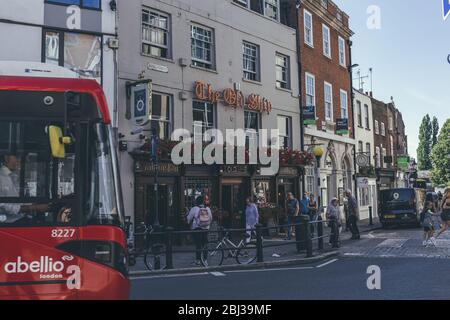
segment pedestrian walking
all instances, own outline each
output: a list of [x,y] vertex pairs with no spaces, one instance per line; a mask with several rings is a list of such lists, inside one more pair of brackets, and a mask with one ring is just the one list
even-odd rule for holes
[[442,223],[441,228],[436,237],[437,238],[443,233],[447,230],[448,227],[450,227],[450,188],[447,188],[444,193],[443,198],[441,204],[441,217]]
[[423,241],[423,246],[426,246],[431,243],[435,246],[436,246],[436,239],[434,238],[434,234],[435,230],[434,229],[433,216],[436,215],[434,203],[431,201],[427,201],[424,207],[424,209],[420,216],[421,224],[423,228],[424,232]]
[[352,192],[349,188],[346,192],[347,202],[349,225],[352,235],[351,239],[354,240],[359,240],[360,238],[360,234],[359,229],[357,223],[359,215],[359,210],[358,205],[356,199],[352,194]]
[[329,222],[329,224],[331,228],[331,232],[329,241],[330,245],[337,244],[339,240],[339,214],[340,216],[339,207],[339,202],[338,198],[333,198],[327,207],[326,212],[326,218]]
[[246,241],[248,243],[251,241],[252,233],[255,229],[256,226],[259,222],[259,214],[258,209],[255,203],[253,202],[251,197],[246,198],[246,207],[245,211],[246,221],[246,232],[247,236]]
[[309,193],[305,192],[303,193],[303,197],[300,202],[300,209],[301,215],[308,215],[309,213],[308,205],[309,201],[308,194]]
[[287,223],[288,227],[287,234],[287,240],[291,240],[292,232],[292,225],[294,221],[294,217],[298,216],[300,211],[300,207],[299,202],[294,196],[292,192],[287,193],[287,204],[286,202],[287,210]]
[[[318,205],[316,200],[315,199],[315,195],[313,194],[311,194],[309,199],[308,206],[307,205],[308,209],[311,223],[312,222],[314,222],[317,220],[318,216],[317,211],[318,213]],[[315,232],[314,224],[311,224],[311,236],[314,237],[314,230]]]
[[202,251],[207,243],[208,241],[207,232],[200,232],[209,230],[212,222],[212,214],[210,208],[206,207],[204,201],[204,196],[198,196],[195,201],[195,205],[190,211],[187,217],[187,221],[191,226],[191,230],[197,231],[193,233],[193,237],[196,249],[196,259],[194,263],[192,263],[200,267],[201,263],[202,253],[204,257],[207,252]]

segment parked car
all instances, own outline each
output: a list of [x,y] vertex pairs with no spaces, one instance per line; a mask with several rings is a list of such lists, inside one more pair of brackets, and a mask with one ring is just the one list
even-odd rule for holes
[[426,197],[426,189],[400,188],[394,189],[382,190],[380,193],[380,200],[379,213],[380,221],[383,227],[391,225],[420,225],[420,214],[423,208]]

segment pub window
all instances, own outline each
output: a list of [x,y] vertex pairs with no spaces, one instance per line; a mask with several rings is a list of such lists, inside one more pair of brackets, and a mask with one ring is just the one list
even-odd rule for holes
[[369,188],[359,188],[360,200],[360,206],[364,207],[365,206],[369,206],[370,204],[370,192]]
[[152,98],[152,107],[150,116],[152,133],[155,132],[159,139],[164,140],[169,140],[171,133],[172,104],[172,96],[166,94],[158,93],[153,93]]
[[268,206],[270,204],[274,202],[273,195],[273,191],[271,188],[271,184],[270,180],[255,180],[253,181],[252,182],[252,194],[254,199],[253,199],[259,208],[264,208]]
[[278,53],[276,55],[276,84],[277,88],[290,89],[290,61],[289,57]]
[[369,165],[373,164],[372,163],[371,154],[371,145],[370,143],[366,143],[366,153],[369,158]]
[[348,119],[348,96],[346,91],[342,90],[340,91],[341,109],[341,117],[344,119]]
[[307,167],[305,168],[306,186],[305,185],[307,194],[312,194],[314,193],[315,177],[314,167]]
[[260,81],[259,70],[260,69],[259,62],[259,46],[248,42],[243,41],[243,65],[244,79],[249,80],[256,81]]
[[43,50],[44,54],[42,58],[42,62],[61,66],[69,69],[77,73],[83,78],[92,78],[101,84],[102,66],[102,53],[101,44],[102,38],[94,35],[73,33],[58,31],[46,30],[43,40]]
[[315,106],[315,76],[311,74],[307,73],[306,74],[306,106]]
[[238,4],[246,8],[248,7],[248,0],[233,0],[233,2]]
[[199,133],[204,134],[207,130],[215,128],[215,123],[214,104],[206,102],[194,101],[193,104],[193,127],[194,133]]
[[357,101],[357,114],[358,126],[361,127],[362,127],[362,105],[360,101]]
[[279,5],[278,0],[264,0],[264,15],[274,20],[278,21],[279,11]]
[[384,136],[386,135],[385,124],[386,123],[381,122],[381,135]]
[[327,26],[323,24],[322,28],[323,38],[323,54],[327,57],[331,58],[331,54],[330,37],[330,28]]
[[375,122],[375,134],[379,135],[380,131],[379,127],[379,123],[378,120],[373,121]]
[[185,185],[184,195],[185,203],[185,208],[187,212],[193,207],[195,206],[195,200],[200,196],[207,196],[211,199],[212,195],[211,194],[211,184],[210,180],[206,179],[190,178],[186,178]]
[[170,16],[164,13],[151,9],[144,8],[142,11],[142,48],[143,54],[163,58],[170,58],[170,44],[171,40],[170,21]]
[[381,167],[381,160],[380,147],[377,146],[376,149],[376,167],[379,168]]
[[365,112],[365,123],[366,129],[370,130],[370,122],[369,107],[366,103],[364,106]]
[[346,57],[345,40],[341,37],[339,36],[338,40],[339,48],[339,62],[341,66],[346,67]]
[[99,0],[49,0],[44,2],[48,3],[52,3],[66,5],[77,5],[82,8],[91,9],[101,9],[101,1]]
[[197,25],[191,25],[191,40],[192,60],[192,64],[195,66],[204,68],[209,69],[214,69],[214,32],[212,29]]
[[279,11],[280,5],[279,0],[234,0],[234,2],[239,4],[245,7],[248,7],[253,11],[266,16],[267,17],[277,21],[279,20]]
[[277,118],[279,134],[280,144],[280,148],[283,149],[291,148],[292,146],[292,120],[290,117],[284,116],[278,116]]
[[246,137],[246,146],[250,146],[250,143],[258,144],[258,133],[261,127],[261,124],[260,113],[249,111],[245,111],[244,114],[245,120],[244,118],[245,124],[244,122],[245,127]]
[[325,112],[326,120],[331,121],[333,121],[333,93],[332,86],[330,83],[324,82],[325,110]]
[[305,10],[304,13],[304,34],[305,40],[304,38],[305,43],[309,45],[309,46],[313,46],[313,18],[311,13]]

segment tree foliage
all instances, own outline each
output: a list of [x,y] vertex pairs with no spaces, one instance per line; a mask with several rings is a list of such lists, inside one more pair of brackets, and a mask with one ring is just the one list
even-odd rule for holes
[[432,155],[431,156],[433,168],[432,173],[432,180],[435,185],[450,186],[450,119],[448,119],[443,126],[438,138],[437,142],[432,151]]
[[429,170],[432,168],[431,157],[430,159],[432,144],[432,137],[433,131],[430,116],[427,114],[423,119],[420,127],[419,136],[419,144],[417,152],[418,160],[418,166],[419,170]]
[[433,117],[432,124],[432,148],[435,146],[438,140],[439,130],[439,122],[437,118],[435,117]]

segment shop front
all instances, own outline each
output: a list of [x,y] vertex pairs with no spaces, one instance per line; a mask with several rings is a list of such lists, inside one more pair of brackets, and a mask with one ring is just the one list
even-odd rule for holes
[[219,186],[218,190],[220,190],[219,198],[220,218],[220,224],[226,228],[241,228],[245,227],[245,215],[246,199],[250,194],[250,187],[251,167],[247,165],[222,165],[219,170]]
[[[173,226],[175,227],[179,225],[178,217],[179,207],[179,202],[177,198],[179,194],[179,184],[180,168],[170,162],[154,164],[150,161],[139,158],[135,160],[134,170],[135,176],[135,225],[137,226],[143,223],[150,225],[158,224],[164,226]],[[158,197],[158,209],[156,206],[156,197]],[[157,185],[157,192],[155,187]]]

